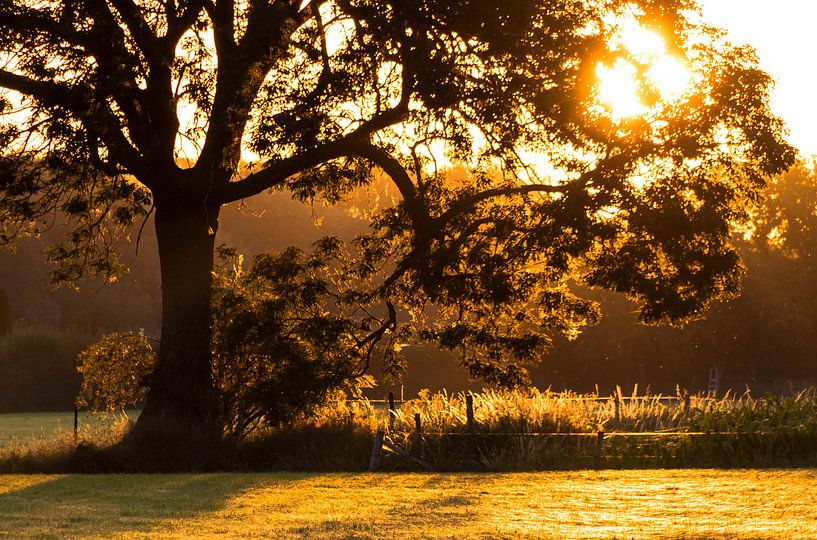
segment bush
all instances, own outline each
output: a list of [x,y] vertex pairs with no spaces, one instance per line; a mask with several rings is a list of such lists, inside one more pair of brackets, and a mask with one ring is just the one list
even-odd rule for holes
[[96,343],[79,353],[77,370],[82,376],[82,385],[76,401],[78,407],[87,407],[94,411],[115,412],[129,406],[136,406],[144,399],[147,389],[146,381],[152,370],[155,362],[155,354],[148,337],[139,333],[113,333],[105,335]]
[[369,384],[371,378],[364,376],[373,347],[384,333],[385,326],[372,330],[369,326],[373,321],[349,316],[343,311],[349,307],[327,273],[325,252],[332,244],[328,241],[309,258],[298,248],[289,248],[283,252],[262,254],[255,257],[248,271],[242,271],[240,257],[233,250],[220,249],[222,262],[216,275],[216,286],[213,301],[213,377],[219,391],[230,434],[238,439],[257,429],[290,423],[315,413],[316,409],[327,402],[334,391],[344,389],[352,391]]

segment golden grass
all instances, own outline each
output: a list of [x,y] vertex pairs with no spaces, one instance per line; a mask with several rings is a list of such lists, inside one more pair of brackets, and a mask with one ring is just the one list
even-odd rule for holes
[[[515,391],[488,390],[473,395],[474,418],[481,431],[487,432],[522,433],[589,433],[601,429],[607,432],[661,432],[665,431],[754,432],[794,428],[801,432],[817,429],[817,388],[811,388],[791,396],[765,396],[754,399],[748,392],[742,396],[729,393],[717,399],[699,395],[690,396],[687,411],[680,396],[639,395],[637,384],[630,395],[617,388],[617,397],[534,389]],[[395,430],[409,432],[414,429],[414,413],[420,413],[424,432],[458,432],[466,429],[465,393],[433,393],[421,391],[418,398],[405,402],[395,414]],[[374,410],[359,405],[358,415],[375,414]],[[381,415],[380,423],[385,425],[387,416]]]
[[[436,471],[530,471],[614,467],[809,467],[817,464],[817,390],[811,389],[792,396],[765,396],[755,399],[748,394],[712,399],[691,395],[689,402],[652,395],[606,396],[532,390],[513,392],[488,391],[473,395],[476,426],[470,430],[466,424],[466,395],[422,392],[416,399],[403,403],[394,418],[394,429],[387,432],[391,441],[419,455]],[[311,416],[292,425],[256,432],[246,440],[205,449],[193,443],[185,445],[190,451],[160,455],[151,446],[141,450],[118,445],[129,425],[126,417],[83,423],[76,441],[70,431],[4,444],[0,439],[0,471],[7,473],[253,471],[366,471],[376,429],[390,426],[388,411],[368,401],[347,401],[341,393]],[[387,455],[383,468],[392,471],[420,470],[416,464]],[[414,432],[414,413],[420,413],[425,443]],[[598,458],[597,435],[599,428],[606,433]],[[0,434],[5,426],[23,425],[8,421],[0,417]]]
[[403,538],[453,537],[464,538],[814,538],[817,534],[817,472],[809,470],[774,471],[656,470],[652,471],[589,471],[524,474],[231,474],[192,475],[0,476],[0,536],[15,538],[26,537],[136,538],[143,537]]

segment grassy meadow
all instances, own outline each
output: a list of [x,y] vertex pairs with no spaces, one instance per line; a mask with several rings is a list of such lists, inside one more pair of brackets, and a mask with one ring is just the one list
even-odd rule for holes
[[165,538],[216,537],[333,538],[424,538],[433,537],[484,538],[814,538],[817,534],[817,472],[809,470],[658,470],[650,471],[587,471],[503,474],[269,474],[125,475],[0,475],[0,537]]
[[[50,439],[68,434],[73,434],[74,412],[42,412],[20,413],[0,413],[0,447],[28,442],[34,439]],[[102,429],[119,420],[119,416],[94,415],[82,410],[79,414],[78,425],[80,432],[84,434]],[[132,419],[138,418],[138,411],[129,411],[128,416]]]

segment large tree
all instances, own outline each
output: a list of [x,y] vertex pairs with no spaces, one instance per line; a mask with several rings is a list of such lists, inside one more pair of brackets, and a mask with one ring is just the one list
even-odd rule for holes
[[[374,217],[371,233],[349,248],[354,262],[343,272],[373,286],[367,294],[356,288],[331,295],[363,308],[379,302],[386,307],[360,318],[363,334],[350,337],[365,368],[372,344],[410,320],[418,336],[462,351],[463,362],[478,376],[513,383],[524,379],[519,363],[539,356],[553,331],[571,332],[598,317],[593,305],[569,293],[569,279],[624,292],[641,303],[645,322],[697,317],[713,299],[736,293],[741,267],[728,236],[768,177],[788,167],[794,156],[768,106],[769,77],[758,69],[753,51],[727,44],[720,33],[701,24],[692,0],[0,0],[0,86],[5,88],[0,206],[4,241],[37,229],[55,208],[75,219],[72,237],[49,252],[61,281],[89,272],[110,276],[118,270],[111,257],[112,235],[154,206],[162,276],[163,322],[158,360],[140,426],[166,419],[219,426],[220,416],[212,385],[210,313],[214,245],[221,206],[280,187],[305,200],[317,196],[333,202],[384,174],[396,187],[400,200]],[[670,54],[690,72],[684,91],[668,100],[651,74],[650,58],[627,46],[626,32],[640,25],[664,37]],[[620,116],[599,98],[598,65],[629,65],[644,110],[636,116]],[[329,241],[322,243],[323,261],[340,250]]]

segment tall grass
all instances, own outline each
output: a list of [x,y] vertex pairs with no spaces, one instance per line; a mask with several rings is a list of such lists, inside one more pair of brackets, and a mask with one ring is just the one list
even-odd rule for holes
[[[619,390],[615,396],[605,397],[595,394],[577,394],[573,392],[555,392],[533,389],[526,391],[487,391],[472,395],[475,421],[480,431],[498,433],[594,433],[599,430],[612,431],[645,432],[683,429],[688,423],[690,416],[683,408],[683,401],[659,395],[626,396]],[[445,392],[434,394],[424,391],[416,399],[405,402],[395,416],[395,430],[413,430],[415,413],[419,413],[425,430],[431,432],[462,432],[467,429],[466,396],[462,393],[450,395]],[[712,401],[702,396],[693,396],[690,410],[702,408]],[[721,401],[727,409],[732,406],[733,400],[725,399]]]
[[[753,397],[749,392],[742,395],[728,394],[717,400],[703,395],[690,396],[686,402],[683,396],[637,395],[637,387],[630,396],[618,389],[614,396],[580,395],[570,392],[539,391],[511,392],[489,391],[473,395],[475,428],[468,431],[465,394],[423,393],[416,399],[405,403],[395,415],[391,438],[407,448],[418,448],[419,435],[413,434],[415,413],[419,413],[422,423],[425,452],[436,465],[445,469],[526,470],[596,466],[776,466],[817,464],[817,391],[810,389],[794,395]],[[597,431],[606,432],[600,460],[596,456]]]
[[[351,401],[335,398],[308,417],[274,429],[254,434],[247,439],[202,450],[201,459],[184,464],[183,470],[366,470],[375,430],[386,429],[388,440],[428,462],[435,470],[532,470],[594,467],[817,466],[817,390],[812,389],[794,395],[753,397],[749,394],[725,396],[719,399],[691,395],[687,407],[682,399],[618,393],[611,397],[535,390],[512,392],[490,391],[473,395],[475,427],[468,428],[465,394],[423,392],[415,399],[404,403],[394,414],[392,429],[388,412],[367,401]],[[177,470],[178,464],[166,463],[154,452],[143,456],[138,449],[123,450],[117,444],[128,427],[123,423],[102,432],[82,434],[78,443],[68,436],[0,450],[0,471],[144,471]],[[415,469],[417,464],[389,453],[383,466],[388,470]],[[605,431],[600,457],[596,457],[597,431]],[[422,434],[415,432],[414,413],[421,414]]]

